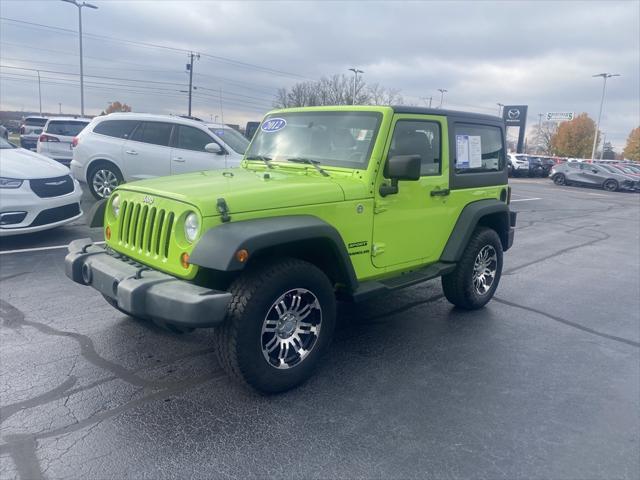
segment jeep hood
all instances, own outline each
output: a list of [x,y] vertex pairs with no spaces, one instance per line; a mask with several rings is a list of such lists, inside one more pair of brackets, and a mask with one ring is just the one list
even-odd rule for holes
[[225,170],[213,170],[173,176],[162,177],[124,184],[118,188],[119,192],[129,190],[173,199],[191,204],[200,209],[203,216],[220,215],[216,208],[217,198],[224,198],[231,214],[251,211],[264,210],[342,201],[355,196],[364,196],[366,188],[362,182],[350,178],[326,177],[308,173],[303,170],[297,171],[279,171],[275,169],[264,171],[254,171],[240,168]]

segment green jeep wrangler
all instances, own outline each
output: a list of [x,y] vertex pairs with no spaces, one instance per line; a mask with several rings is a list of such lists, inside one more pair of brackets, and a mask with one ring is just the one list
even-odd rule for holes
[[510,188],[507,184],[504,126],[500,118],[463,112],[411,107],[346,106],[285,109],[267,114],[246,153],[241,167],[152,179],[119,186],[108,200],[97,205],[91,226],[103,226],[107,247],[95,246],[90,239],[72,241],[66,260],[66,275],[76,282],[97,289],[113,307],[132,316],[150,319],[176,332],[201,327],[215,327],[215,349],[221,365],[228,373],[262,392],[285,391],[309,378],[330,343],[336,321],[336,299],[356,302],[440,276],[445,297],[458,308],[478,309],[493,297],[501,276],[503,253],[512,246],[516,216],[509,208]]

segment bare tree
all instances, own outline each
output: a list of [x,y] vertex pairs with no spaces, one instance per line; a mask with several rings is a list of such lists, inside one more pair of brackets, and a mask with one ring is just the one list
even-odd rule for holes
[[317,81],[299,82],[289,89],[284,88],[278,89],[274,103],[275,108],[285,108],[303,106],[330,105],[367,104],[379,105],[403,103],[398,90],[382,88],[378,83],[369,86],[363,81],[362,77],[358,77],[355,87],[355,102],[353,101],[354,91],[353,77],[342,74],[336,74],[330,77],[324,77]]

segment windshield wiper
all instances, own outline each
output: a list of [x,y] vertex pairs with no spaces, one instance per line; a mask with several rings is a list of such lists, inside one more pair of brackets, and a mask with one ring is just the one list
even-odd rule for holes
[[266,156],[260,155],[252,155],[254,156],[250,156],[246,157],[246,160],[258,160],[263,161],[268,168],[272,169],[274,168],[272,164],[271,165],[272,158]]
[[326,171],[319,166],[320,162],[306,158],[300,157],[295,157],[291,158],[287,158],[287,162],[288,161],[296,163],[303,163],[308,164],[312,166],[320,173],[324,176],[330,176]]

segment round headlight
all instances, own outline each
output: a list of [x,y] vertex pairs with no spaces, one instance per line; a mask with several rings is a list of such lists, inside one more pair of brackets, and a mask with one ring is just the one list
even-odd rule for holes
[[185,220],[184,227],[184,231],[185,237],[189,242],[193,242],[196,238],[198,234],[199,228],[199,220],[197,214],[193,213],[188,214]]
[[112,211],[115,217],[118,217],[119,212],[120,208],[120,199],[119,195],[115,194],[117,195],[113,195],[111,201],[111,205]]

